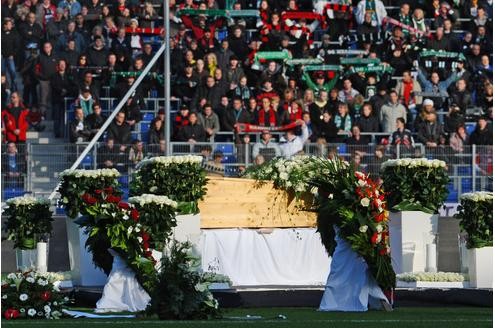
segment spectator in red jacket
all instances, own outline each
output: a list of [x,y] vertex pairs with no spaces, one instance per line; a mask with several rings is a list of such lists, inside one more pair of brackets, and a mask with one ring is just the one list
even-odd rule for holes
[[29,115],[29,110],[25,108],[18,93],[14,91],[11,95],[11,101],[9,105],[1,113],[2,123],[5,130],[5,134],[6,142],[22,143],[26,143],[26,133],[28,129],[29,125],[27,119],[28,113]]

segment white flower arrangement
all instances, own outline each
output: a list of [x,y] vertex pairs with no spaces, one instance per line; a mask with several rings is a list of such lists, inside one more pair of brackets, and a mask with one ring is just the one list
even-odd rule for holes
[[179,207],[177,202],[170,199],[166,196],[162,196],[150,194],[143,194],[143,195],[132,197],[129,198],[129,203],[134,204],[138,204],[141,206],[143,206],[147,204],[154,204],[162,206],[169,206],[175,208]]
[[90,178],[95,178],[104,177],[115,178],[120,176],[120,174],[118,170],[114,169],[101,169],[91,170],[77,169],[73,170],[67,169],[60,173],[60,177],[69,176],[73,176],[77,178],[83,178],[81,177]]
[[24,195],[19,197],[12,198],[6,201],[7,205],[22,206],[27,206],[36,204],[49,205],[50,205],[50,201],[48,199],[42,198],[33,197],[33,196]]
[[402,273],[397,275],[397,280],[408,282],[415,282],[419,281],[428,282],[462,282],[466,280],[465,276],[459,273],[447,272],[410,272],[408,273]]
[[399,166],[401,167],[418,168],[422,167],[431,168],[440,168],[438,167],[445,168],[447,162],[435,159],[433,160],[429,160],[425,158],[402,158],[400,159],[395,159],[389,160],[381,164],[381,168],[383,169],[387,167],[395,167]]
[[462,194],[460,198],[464,200],[468,200],[476,202],[485,201],[493,201],[493,193],[491,192],[480,191],[482,192],[478,192],[468,193]]
[[197,164],[197,165],[201,164],[203,160],[203,156],[189,155],[182,156],[161,156],[149,158],[142,161],[137,165],[137,170],[143,166],[153,163],[157,163],[163,166],[168,166],[174,164]]

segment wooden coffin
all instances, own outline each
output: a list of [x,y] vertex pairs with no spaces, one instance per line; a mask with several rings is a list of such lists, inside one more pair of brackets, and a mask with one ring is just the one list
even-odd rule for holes
[[301,200],[295,199],[294,195],[289,195],[286,191],[274,189],[272,182],[261,184],[254,180],[248,179],[216,177],[211,176],[207,185],[207,194],[199,204],[202,229],[213,228],[279,228],[302,227],[314,227],[316,223],[316,213],[309,210],[312,199],[309,195]]

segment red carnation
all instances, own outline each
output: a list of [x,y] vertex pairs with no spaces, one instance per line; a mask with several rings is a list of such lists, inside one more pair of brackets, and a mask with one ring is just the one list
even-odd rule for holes
[[107,187],[103,189],[105,190],[104,191],[109,194],[113,193],[113,188],[111,187]]
[[86,193],[82,196],[83,201],[90,205],[94,205],[97,201],[97,199]]
[[149,234],[143,231],[141,235],[141,236],[143,240],[143,242],[145,242],[149,241],[150,237]]
[[381,213],[380,213],[374,217],[375,222],[382,222],[384,219],[384,212],[383,212]]
[[18,310],[17,309],[9,308],[11,309],[7,309],[4,313],[4,316],[7,320],[14,319],[18,318],[20,314]]
[[51,293],[48,291],[46,291],[42,293],[41,296],[40,296],[43,301],[48,301],[51,297]]
[[138,222],[139,218],[139,214],[138,209],[137,211],[134,207],[131,211],[131,218],[136,222]]
[[102,190],[101,189],[97,189],[94,191],[96,195],[97,193],[98,195],[102,193]]
[[127,210],[128,208],[129,210],[129,204],[125,202],[119,202],[118,205],[119,208]]

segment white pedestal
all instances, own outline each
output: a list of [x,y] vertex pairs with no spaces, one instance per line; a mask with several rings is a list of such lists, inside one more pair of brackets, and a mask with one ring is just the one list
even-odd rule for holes
[[75,286],[102,286],[106,284],[107,277],[101,269],[95,267],[92,261],[92,255],[86,249],[85,244],[88,237],[78,225],[74,223],[72,219],[68,218],[66,220],[67,225],[68,247],[72,281]]
[[16,262],[17,270],[21,270],[23,271],[27,269],[33,268],[35,269],[37,265],[37,249],[21,250],[23,249],[16,249]]
[[390,218],[389,225],[392,263],[395,273],[412,272],[424,272],[427,266],[426,259],[426,244],[433,244],[438,228],[438,215],[434,215],[418,211],[405,211],[401,212],[390,212]]
[[493,288],[493,247],[485,247],[481,248],[468,249],[469,269],[469,274],[471,287],[478,288]]
[[177,226],[173,228],[173,238],[181,242],[185,242],[187,241],[192,242],[193,246],[197,248],[201,232],[200,225],[200,214],[194,215],[180,215],[176,216]]

